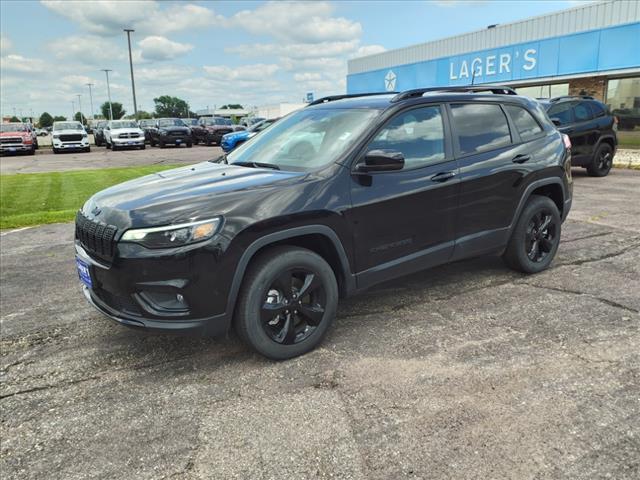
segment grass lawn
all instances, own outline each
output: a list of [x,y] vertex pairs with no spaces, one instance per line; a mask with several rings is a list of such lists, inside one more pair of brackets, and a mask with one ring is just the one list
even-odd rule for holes
[[165,165],[161,166],[151,166],[58,172],[26,174],[4,175],[0,176],[0,229],[13,228],[50,223],[72,221],[77,211],[92,194],[114,184],[159,171],[177,167],[179,165]]

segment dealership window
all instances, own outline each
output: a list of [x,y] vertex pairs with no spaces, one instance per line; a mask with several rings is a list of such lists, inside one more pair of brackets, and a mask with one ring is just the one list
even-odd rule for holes
[[458,135],[460,149],[462,154],[469,154],[494,149],[511,143],[511,136],[506,116],[499,105],[493,104],[453,104],[451,107],[456,130]]
[[607,86],[606,103],[611,111],[618,119],[618,128],[624,142],[625,132],[629,132],[629,136],[636,137],[636,142],[640,140],[640,77],[631,77],[633,78],[614,79],[610,79]]
[[560,84],[551,84],[531,86],[518,87],[515,89],[518,94],[532,98],[551,98],[568,95],[569,91],[569,83],[562,83]]

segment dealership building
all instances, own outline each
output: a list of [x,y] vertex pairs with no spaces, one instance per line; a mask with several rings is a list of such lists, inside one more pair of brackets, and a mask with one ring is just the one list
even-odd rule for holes
[[567,95],[590,95],[607,103],[613,110],[626,111],[634,116],[640,115],[640,0],[615,0],[593,3],[508,24],[492,25],[482,30],[354,59],[348,62],[347,93],[387,91],[401,91],[421,87],[490,84],[510,85],[520,93],[534,98]]

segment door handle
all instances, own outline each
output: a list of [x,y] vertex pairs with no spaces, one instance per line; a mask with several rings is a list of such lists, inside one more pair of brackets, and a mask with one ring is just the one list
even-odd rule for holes
[[519,155],[518,155],[512,159],[512,162],[515,163],[521,164],[526,162],[530,160],[531,158],[531,156],[527,154],[521,154]]
[[438,182],[444,182],[454,177],[455,176],[455,172],[449,171],[447,172],[441,172],[436,174],[430,178],[431,181]]

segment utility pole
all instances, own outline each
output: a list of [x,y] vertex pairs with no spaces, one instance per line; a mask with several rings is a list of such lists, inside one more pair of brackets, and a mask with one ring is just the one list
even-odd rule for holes
[[110,116],[110,120],[113,120],[113,115],[112,104],[110,95],[109,76],[110,69],[102,69],[102,71],[104,71],[106,75],[107,86],[108,96],[109,106]]
[[132,88],[133,97],[134,115],[136,122],[138,119],[135,88],[134,75],[132,61],[132,56],[131,45],[130,34],[136,30],[130,29],[123,29],[127,34],[128,46],[129,56],[130,68]]
[[80,119],[80,123],[84,125],[82,112],[81,103],[81,94],[76,94],[77,98],[78,96],[79,107]]
[[92,99],[92,91],[91,89],[94,84],[92,83],[88,83],[86,84],[89,88],[90,99],[91,115],[91,119],[93,120],[95,119],[93,106]]
[[71,121],[73,121],[75,116],[75,103],[72,99],[71,104],[72,102],[72,110]]

